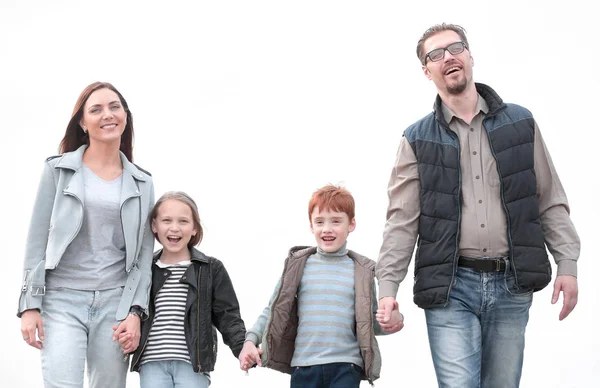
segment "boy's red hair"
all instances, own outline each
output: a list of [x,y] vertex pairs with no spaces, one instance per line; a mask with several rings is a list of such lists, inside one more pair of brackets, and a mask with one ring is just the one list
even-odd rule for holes
[[312,223],[311,215],[316,207],[321,211],[328,211],[343,212],[347,214],[351,222],[354,218],[355,214],[355,204],[354,199],[348,190],[339,186],[327,185],[314,192],[309,202],[308,213],[309,219]]

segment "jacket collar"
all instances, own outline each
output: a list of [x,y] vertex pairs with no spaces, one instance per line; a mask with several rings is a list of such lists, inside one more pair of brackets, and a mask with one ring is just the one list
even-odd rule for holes
[[[477,92],[485,101],[489,109],[487,116],[494,116],[506,108],[506,105],[496,92],[490,87],[481,83],[475,83]],[[437,120],[444,128],[449,129],[449,125],[444,117],[441,98],[438,93],[434,103],[434,113]]]
[[[62,168],[69,169],[76,171],[81,168],[83,161],[82,162],[83,155],[88,146],[86,143],[74,151],[65,153],[62,156],[54,168]],[[144,175],[134,164],[129,161],[125,155],[120,151],[121,162],[123,166],[123,170],[127,172],[134,178],[140,181],[146,181]]]
[[[191,260],[192,262],[196,261],[204,263],[208,263],[209,261],[208,257],[204,254],[195,248],[193,247],[189,249],[189,250],[191,254]],[[153,258],[153,262],[156,262],[160,257],[163,251],[163,249],[158,249],[154,254]]]

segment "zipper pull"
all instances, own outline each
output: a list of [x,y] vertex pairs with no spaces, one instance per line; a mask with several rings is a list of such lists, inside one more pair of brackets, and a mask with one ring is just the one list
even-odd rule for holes
[[27,286],[28,284],[27,282],[27,278],[30,272],[28,269],[24,274],[22,287],[21,291],[24,292],[28,291],[27,290]]

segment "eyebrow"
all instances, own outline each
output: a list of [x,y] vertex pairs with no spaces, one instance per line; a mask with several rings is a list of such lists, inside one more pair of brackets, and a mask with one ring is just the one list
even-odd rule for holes
[[[109,105],[117,103],[120,104],[122,103],[118,100],[114,100],[116,101],[112,101],[107,104]],[[103,104],[93,104],[95,105],[91,105],[88,109],[92,109],[91,108],[100,106]]]

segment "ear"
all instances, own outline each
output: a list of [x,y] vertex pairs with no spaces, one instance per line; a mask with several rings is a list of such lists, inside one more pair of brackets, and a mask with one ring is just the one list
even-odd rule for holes
[[152,232],[155,234],[157,233],[156,221],[157,220],[153,219],[151,225]]
[[422,65],[422,70],[425,76],[430,80],[432,79],[431,74],[426,65]]
[[83,117],[79,122],[80,127],[82,128],[84,132],[87,132],[87,130],[85,126],[85,124],[83,120]]
[[353,232],[354,231],[356,226],[356,221],[354,217],[350,222],[349,227],[349,232]]

